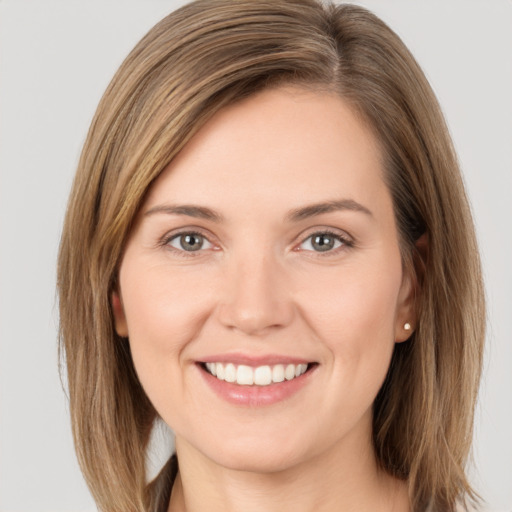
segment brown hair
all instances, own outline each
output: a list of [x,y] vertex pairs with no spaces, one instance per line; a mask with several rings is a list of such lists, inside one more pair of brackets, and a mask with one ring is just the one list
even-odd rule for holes
[[[472,438],[473,416],[481,369],[484,334],[484,305],[480,266],[471,216],[453,147],[438,103],[422,71],[397,35],[368,10],[351,5],[325,5],[313,0],[198,0],[172,13],[155,26],[136,46],[117,72],[99,104],[81,156],[70,199],[62,237],[58,268],[61,346],[65,352],[74,439],[80,465],[100,510],[107,512],[165,509],[172,482],[170,463],[150,485],[145,480],[145,452],[156,412],[138,381],[127,342],[114,332],[110,300],[122,252],[130,227],[151,184],[198,129],[222,107],[280,83],[333,90],[358,111],[374,131],[382,147],[388,184],[392,195],[405,265],[415,268],[419,277],[417,329],[410,341],[396,345],[388,376],[374,403],[374,445],[378,463],[390,474],[408,481],[412,510],[452,511],[457,500],[477,499],[464,474]],[[415,243],[423,233],[429,240],[424,254],[420,254]]]

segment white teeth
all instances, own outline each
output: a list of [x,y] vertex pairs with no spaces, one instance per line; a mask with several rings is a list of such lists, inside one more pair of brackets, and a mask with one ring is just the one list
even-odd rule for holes
[[283,382],[285,378],[284,367],[283,365],[277,365],[273,367],[272,372],[272,381],[276,383]]
[[288,364],[285,370],[285,376],[286,380],[292,380],[295,376],[295,365],[291,364]]
[[254,383],[259,386],[265,386],[271,384],[272,380],[272,371],[270,366],[263,366],[257,367],[254,371]]
[[241,385],[249,385],[266,386],[275,383],[279,383],[285,380],[291,380],[304,374],[308,368],[308,364],[300,364],[296,365],[292,364],[284,365],[280,364],[273,366],[265,365],[254,368],[246,365],[242,365],[236,366],[232,363],[225,364],[217,362],[218,363],[206,363],[205,366],[209,372],[220,380]]
[[295,377],[297,377],[301,375],[306,371],[307,367],[307,365],[303,364],[299,365],[297,365],[295,371]]
[[215,376],[216,374],[216,364],[214,363],[206,363],[206,366],[208,370],[211,374]]
[[230,363],[226,365],[225,370],[225,381],[228,382],[232,383],[236,381],[236,377],[237,371],[235,366],[231,363]]
[[237,369],[236,380],[237,384],[244,385],[252,385],[254,382],[254,372],[252,368],[244,365],[240,365]]
[[224,367],[222,363],[216,363],[216,377],[220,380],[224,380],[225,376],[224,377],[225,370],[224,372]]

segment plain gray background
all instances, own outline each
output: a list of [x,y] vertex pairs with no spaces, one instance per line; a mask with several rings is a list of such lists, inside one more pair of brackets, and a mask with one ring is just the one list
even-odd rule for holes
[[[56,341],[55,264],[60,231],[67,196],[85,134],[99,98],[122,59],[152,25],[183,2],[168,0],[120,0],[79,2],[72,0],[0,0],[0,467],[0,512],[62,512],[95,510],[76,463],[70,433],[67,402],[58,377]],[[476,221],[487,286],[489,326],[485,374],[476,418],[475,465],[471,472],[473,482],[492,506],[503,511],[512,509],[512,207],[512,2],[508,0],[366,0],[357,2],[375,11],[402,37],[425,70],[441,102],[459,154]]]

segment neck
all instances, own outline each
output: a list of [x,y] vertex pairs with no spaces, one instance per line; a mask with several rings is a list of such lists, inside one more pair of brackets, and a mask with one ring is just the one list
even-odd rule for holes
[[197,451],[183,439],[177,438],[176,445],[179,463],[179,472],[174,485],[168,512],[175,512],[237,512],[241,510],[245,512],[288,512],[332,512],[336,511],[353,512],[409,512],[407,485],[378,469],[370,439],[346,439],[327,453],[317,454],[304,462],[276,472],[252,472],[223,467]]

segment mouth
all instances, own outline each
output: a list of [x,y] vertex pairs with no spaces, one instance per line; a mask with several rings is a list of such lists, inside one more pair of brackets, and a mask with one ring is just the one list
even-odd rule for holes
[[204,382],[218,397],[234,405],[256,407],[277,404],[289,400],[300,393],[302,389],[310,387],[312,382],[318,381],[314,377],[319,366],[319,362],[310,362],[306,359],[283,355],[271,354],[257,356],[237,353],[231,353],[227,355],[212,355],[202,360],[196,361],[196,366]]
[[263,365],[255,367],[241,364],[239,365],[233,363],[213,362],[200,363],[202,369],[218,380],[243,386],[255,386],[264,387],[290,381],[297,379],[312,369],[315,363],[299,364],[287,363],[289,364]]

